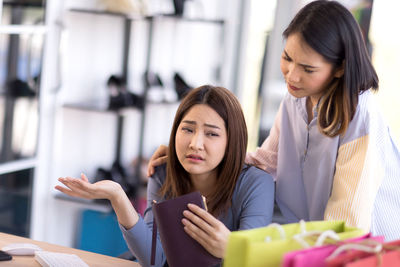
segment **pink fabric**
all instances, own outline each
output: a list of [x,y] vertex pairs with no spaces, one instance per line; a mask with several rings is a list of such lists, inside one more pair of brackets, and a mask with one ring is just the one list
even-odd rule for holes
[[290,252],[284,255],[282,266],[285,267],[321,267],[326,266],[325,259],[329,256],[334,252],[336,248],[342,244],[353,242],[359,242],[367,238],[373,239],[379,242],[384,242],[384,236],[371,237],[370,233],[366,235],[341,242],[337,245],[328,245],[316,247]]

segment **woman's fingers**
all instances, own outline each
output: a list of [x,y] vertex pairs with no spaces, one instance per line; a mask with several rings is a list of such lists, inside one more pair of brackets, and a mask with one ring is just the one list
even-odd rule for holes
[[82,183],[79,179],[68,177],[64,178],[59,178],[58,180],[66,186],[68,187],[72,190],[82,189]]
[[150,161],[148,167],[147,176],[149,177],[153,175],[155,171],[155,167],[159,166],[167,162],[167,156],[161,156],[160,158],[154,159]]
[[198,207],[191,207],[191,211],[184,211],[184,218],[181,220],[184,225],[184,229],[186,233],[198,242],[209,252],[213,255],[220,258],[224,257],[227,242],[230,232],[223,223],[218,220],[206,211]]
[[166,162],[167,161],[167,157],[168,147],[164,145],[160,145],[151,157],[149,161],[147,173],[148,178],[149,177],[153,175],[155,171],[155,167],[160,165]]
[[83,173],[81,173],[81,179],[86,182],[89,182],[87,176]]
[[199,228],[194,224],[189,221],[190,220],[184,219],[183,218],[182,222],[184,225],[184,229],[186,233],[198,242],[208,251],[210,250],[211,246],[210,247],[210,242],[213,242],[210,239],[209,235],[205,233],[202,229]]
[[188,206],[189,210],[201,218],[214,228],[220,224],[220,221],[218,220],[207,211],[204,209],[194,204],[190,204],[189,202]]
[[191,228],[194,229],[199,229],[202,231],[207,233],[208,234],[212,234],[214,229],[213,228],[207,221],[198,216],[191,212],[186,210],[186,211],[183,212],[183,214],[187,220],[188,220],[197,227],[195,228]]
[[68,195],[78,197],[88,198],[92,198],[91,196],[89,187],[91,184],[87,182],[82,181],[82,180],[69,177],[64,178],[62,177],[58,179],[58,180],[68,188],[57,186],[55,188],[60,191]]
[[72,189],[69,187],[63,187],[58,185],[54,187],[56,188],[55,189],[59,190],[61,192],[73,197],[84,197],[81,192],[79,192],[72,187]]
[[56,189],[63,193],[64,193],[71,196],[73,193],[73,191],[68,188],[57,185],[56,184],[55,189]]

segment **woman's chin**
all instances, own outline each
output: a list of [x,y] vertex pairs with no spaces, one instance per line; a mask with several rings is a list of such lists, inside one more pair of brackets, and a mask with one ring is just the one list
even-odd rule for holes
[[300,98],[304,97],[304,95],[299,91],[301,90],[293,90],[289,88],[288,87],[288,91],[293,97]]

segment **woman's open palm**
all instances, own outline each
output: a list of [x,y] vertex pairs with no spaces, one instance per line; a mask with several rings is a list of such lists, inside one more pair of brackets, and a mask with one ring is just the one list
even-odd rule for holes
[[119,184],[113,181],[109,180],[102,180],[92,184],[88,180],[86,176],[82,174],[80,179],[76,178],[68,177],[62,177],[58,179],[58,180],[67,187],[55,186],[55,190],[56,189],[70,196],[83,198],[88,199],[106,199],[110,200],[114,197],[118,195],[122,188]]

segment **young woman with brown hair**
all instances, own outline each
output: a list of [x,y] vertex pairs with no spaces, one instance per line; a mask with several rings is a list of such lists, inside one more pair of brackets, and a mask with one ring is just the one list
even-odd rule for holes
[[[209,252],[216,257],[223,258],[230,231],[266,226],[271,222],[274,198],[274,186],[272,177],[264,171],[244,164],[247,142],[247,129],[241,107],[235,96],[225,88],[206,85],[193,90],[183,99],[176,113],[170,137],[167,164],[158,166],[148,182],[147,195],[148,206],[143,219],[139,216],[119,184],[108,180],[91,184],[83,174],[80,180],[68,177],[58,179],[67,187],[55,186],[58,190],[69,195],[91,199],[105,198],[110,200],[119,222],[121,230],[130,249],[142,266],[150,266],[150,253],[153,218],[151,204],[154,199],[158,202],[180,196],[197,190],[206,197],[209,212],[191,204],[185,212],[182,226],[189,235],[196,240]],[[156,266],[163,266],[166,260],[162,250],[162,245],[158,239],[157,244]]]

